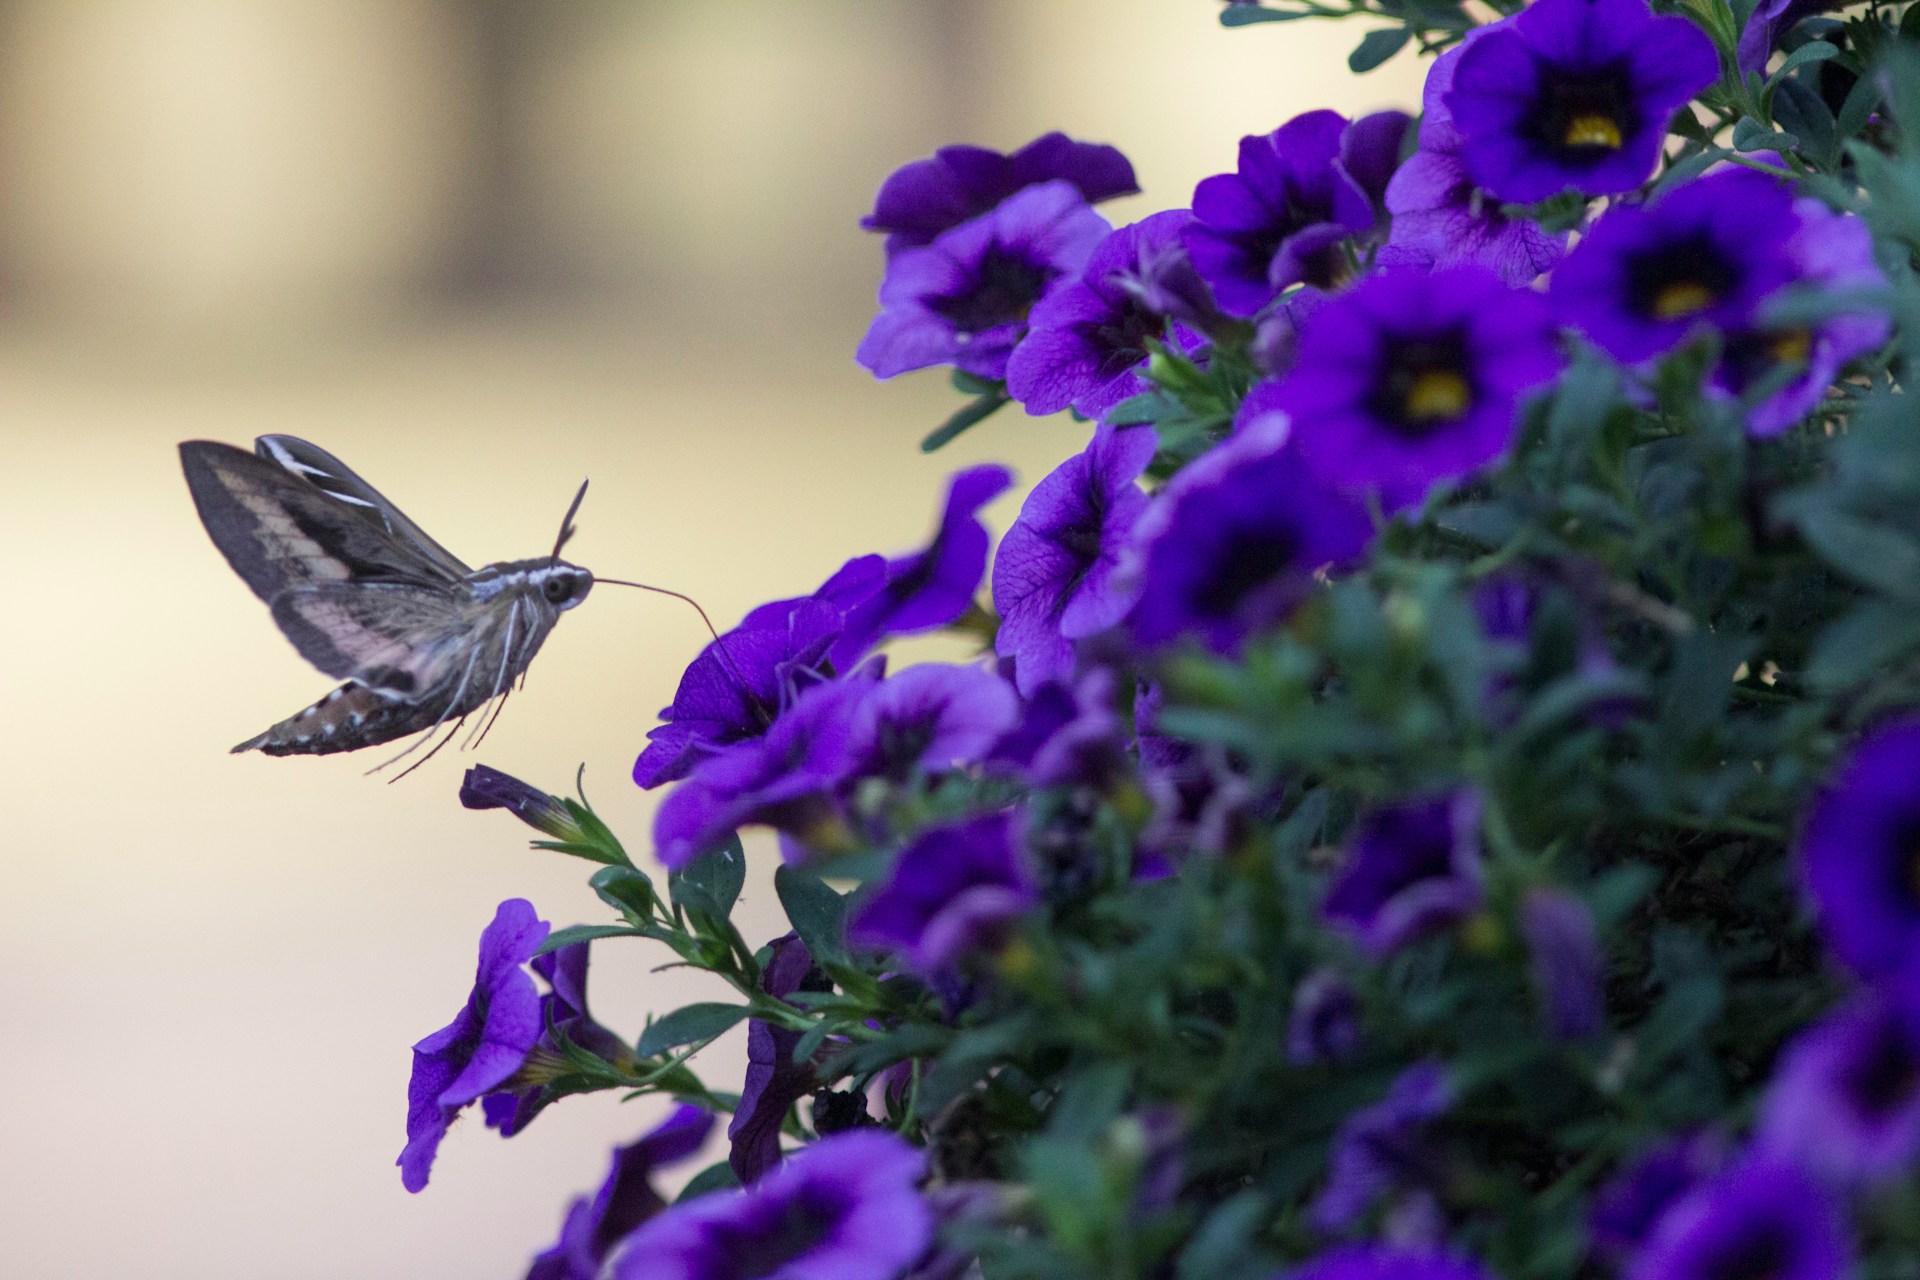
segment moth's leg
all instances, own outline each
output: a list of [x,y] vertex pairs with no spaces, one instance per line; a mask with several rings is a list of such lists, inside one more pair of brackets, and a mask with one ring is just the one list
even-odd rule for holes
[[523,602],[515,596],[508,619],[506,635],[502,648],[501,662],[490,693],[481,706],[497,699],[490,716],[484,715],[462,746],[463,751],[473,749],[481,743],[502,711],[513,686],[514,642]]
[[467,717],[464,713],[459,719],[455,721],[444,738],[429,751],[426,755],[390,780],[389,785],[399,781],[424,765],[457,736]]
[[[459,682],[438,719],[413,743],[400,753],[368,770],[366,776],[370,776],[387,768],[417,751],[440,729],[463,699],[479,655],[477,649],[470,658]],[[438,752],[441,747],[435,747],[427,757],[388,781],[396,782]],[[457,734],[468,713],[463,712],[449,737]]]

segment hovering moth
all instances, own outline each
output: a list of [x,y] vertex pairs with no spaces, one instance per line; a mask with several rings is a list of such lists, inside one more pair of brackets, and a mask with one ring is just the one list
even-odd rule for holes
[[551,555],[470,568],[427,535],[386,498],[327,451],[293,436],[267,435],[256,440],[253,453],[217,441],[186,441],[179,446],[185,476],[206,531],[237,573],[269,608],[276,623],[298,651],[323,672],[346,681],[324,698],[231,749],[278,755],[345,752],[433,730],[499,700],[502,705],[563,613],[584,601],[595,581],[592,572],[559,559],[587,485],[574,497]]

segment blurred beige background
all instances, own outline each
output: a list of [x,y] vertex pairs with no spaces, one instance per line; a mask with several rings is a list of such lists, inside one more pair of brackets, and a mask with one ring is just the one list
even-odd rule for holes
[[[1419,67],[1406,57],[1361,80],[1343,66],[1360,30],[1314,23],[1222,31],[1213,0],[568,0],[0,0],[0,537],[11,575],[0,646],[0,972],[0,1222],[7,1277],[517,1277],[606,1159],[662,1110],[603,1097],[566,1100],[509,1143],[467,1121],[447,1140],[429,1190],[406,1196],[392,1163],[402,1143],[409,1043],[449,1019],[468,991],[477,935],[501,898],[526,895],[557,925],[602,919],[581,862],[527,851],[519,825],[454,802],[465,759],[451,750],[396,787],[360,775],[379,755],[274,761],[225,749],[318,696],[330,683],[302,663],[204,536],[177,471],[176,441],[295,432],[338,452],[471,563],[540,553],[582,473],[594,481],[572,556],[593,568],[694,592],[723,625],[756,602],[809,589],[850,554],[916,546],[953,467],[988,458],[1012,462],[1029,484],[1082,443],[1084,428],[1005,413],[933,459],[914,446],[955,403],[939,372],[876,385],[851,363],[880,271],[879,242],[854,226],[887,171],[950,140],[1011,147],[1055,126],[1128,151],[1147,193],[1106,209],[1121,220],[1185,203],[1197,178],[1231,166],[1237,139],[1316,105],[1351,110],[1416,103]],[[478,758],[559,790],[584,760],[589,794],[638,851],[655,801],[627,781],[632,758],[704,633],[674,602],[607,589],[561,626]],[[601,1019],[632,1035],[648,1010],[702,997],[645,945],[604,948],[593,981]],[[771,892],[750,886],[743,925],[758,941],[777,930]],[[703,1063],[719,1087],[737,1088],[742,1051],[723,1043]]]

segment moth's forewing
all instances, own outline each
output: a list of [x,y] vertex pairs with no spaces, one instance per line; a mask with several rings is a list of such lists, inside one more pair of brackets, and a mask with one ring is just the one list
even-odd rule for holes
[[363,508],[377,517],[388,534],[437,565],[450,577],[462,577],[471,572],[470,567],[442,547],[376,489],[329,452],[305,440],[287,435],[266,435],[255,440],[255,455],[349,506]]

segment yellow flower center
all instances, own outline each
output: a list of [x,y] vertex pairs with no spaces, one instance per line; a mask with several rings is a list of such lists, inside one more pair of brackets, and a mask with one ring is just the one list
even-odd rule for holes
[[1654,294],[1652,312],[1657,319],[1668,320],[1683,318],[1704,310],[1715,301],[1715,295],[1707,286],[1697,281],[1679,280],[1662,287]]
[[1616,122],[1610,117],[1595,113],[1586,113],[1574,116],[1567,122],[1564,134],[1564,141],[1566,146],[1599,146],[1610,150],[1619,148],[1622,144],[1622,135]]
[[1783,363],[1805,363],[1811,354],[1811,332],[1804,328],[1797,328],[1778,335],[1770,345],[1770,352],[1775,359]]
[[1458,373],[1444,369],[1431,369],[1419,373],[1408,388],[1404,403],[1405,417],[1414,422],[1428,422],[1457,417],[1466,411],[1471,402],[1471,391],[1466,381]]

